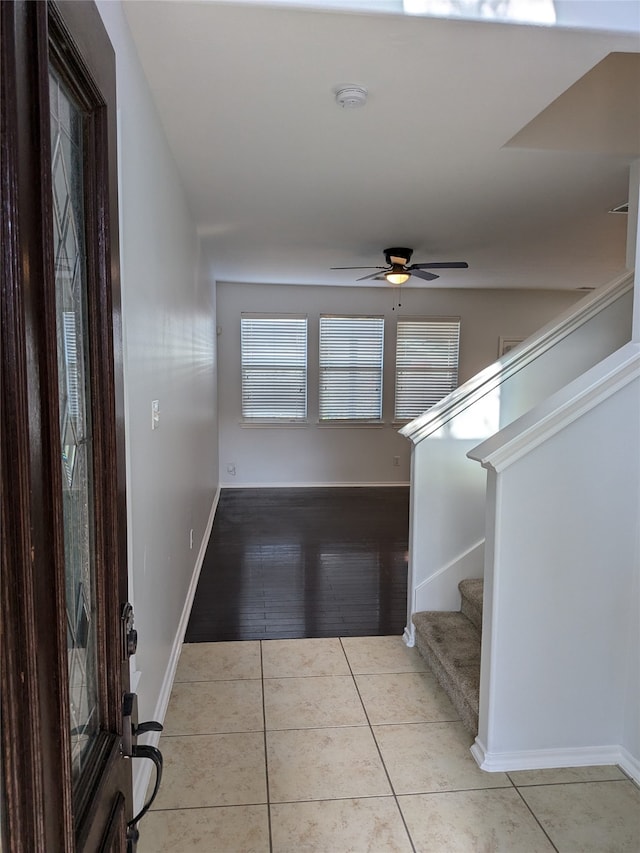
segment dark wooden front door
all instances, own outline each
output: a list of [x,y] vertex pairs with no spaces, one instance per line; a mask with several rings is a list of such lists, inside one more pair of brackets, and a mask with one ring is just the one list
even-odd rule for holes
[[123,748],[122,706],[130,682],[123,613],[127,597],[124,454],[118,278],[115,77],[115,57],[94,4],[82,1],[52,3],[0,2],[2,155],[0,165],[2,195],[1,386],[2,426],[1,477],[2,541],[1,608],[2,850],[56,853],[127,850],[127,823],[132,818],[131,763]]

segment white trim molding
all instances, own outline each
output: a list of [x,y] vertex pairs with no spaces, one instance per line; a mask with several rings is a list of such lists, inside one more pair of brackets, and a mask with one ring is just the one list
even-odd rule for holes
[[269,482],[241,483],[236,484],[230,481],[221,482],[221,489],[247,489],[266,488],[275,489],[304,488],[358,488],[401,487],[406,488],[410,486],[410,481],[350,482]]
[[627,775],[640,786],[640,759],[632,755],[628,750],[621,746],[620,751],[620,757],[617,763],[622,770]]
[[640,344],[628,343],[531,410],[467,453],[470,459],[480,462],[483,467],[499,472],[506,468],[640,376]]
[[539,331],[463,384],[437,404],[402,428],[399,432],[416,444],[436,431],[449,421],[530,363],[628,292],[634,289],[634,272],[627,273],[587,295],[576,305],[571,306]]
[[471,753],[480,769],[489,772],[505,772],[573,767],[617,765],[636,782],[640,783],[640,762],[621,746],[617,745],[531,750],[496,753],[488,752],[478,737],[470,749]]
[[437,611],[460,610],[460,594],[458,588],[458,582],[470,578],[479,578],[484,576],[484,547],[485,541],[484,537],[423,581],[413,590],[412,613],[419,612],[424,610]]
[[[154,713],[153,719],[162,723],[164,722],[179,659],[197,586],[212,528],[220,496],[220,487],[218,487],[213,500],[210,513],[197,556],[172,648]],[[151,762],[145,761],[134,764],[134,781],[133,788],[134,814],[138,813],[144,804],[152,771]],[[140,737],[140,742],[157,747],[161,732],[150,732]]]
[[402,638],[407,647],[412,648],[415,646],[415,627],[412,623],[405,627]]

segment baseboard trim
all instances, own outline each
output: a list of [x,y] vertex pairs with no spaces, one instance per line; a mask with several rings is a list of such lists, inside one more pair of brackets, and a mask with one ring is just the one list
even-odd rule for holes
[[619,745],[554,749],[529,750],[498,753],[490,753],[477,737],[470,750],[480,769],[490,772],[501,772],[587,766],[617,765],[635,781],[640,782],[640,762],[625,749]]
[[635,757],[627,750],[623,746],[620,749],[620,760],[617,762],[622,770],[637,784],[640,786],[640,758]]
[[410,626],[406,626],[403,633],[403,640],[407,646],[407,647],[412,648],[415,646],[415,627],[412,623]]
[[361,488],[386,487],[401,487],[405,488],[410,486],[410,481],[404,482],[284,482],[268,482],[246,483],[238,483],[226,482],[221,484],[221,489],[250,489],[268,488],[272,489],[279,488]]
[[460,610],[460,595],[457,584],[463,579],[483,577],[484,573],[484,555],[485,539],[483,538],[476,542],[448,563],[420,582],[413,590],[412,605],[414,613],[426,610],[436,611]]
[[[162,723],[164,722],[187,625],[213,524],[220,496],[219,486],[213,500],[210,513],[197,556],[175,637],[156,706],[153,719]],[[139,761],[134,764],[133,792],[134,808],[134,815],[143,807],[152,771],[151,762],[147,761]],[[151,732],[141,736],[139,742],[155,746],[160,742],[160,732]]]

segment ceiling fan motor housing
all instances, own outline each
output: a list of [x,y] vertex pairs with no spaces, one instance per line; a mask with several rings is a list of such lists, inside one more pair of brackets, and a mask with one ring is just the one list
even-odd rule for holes
[[411,258],[413,251],[412,249],[401,247],[393,247],[384,250],[385,259],[388,265],[391,266],[399,264],[403,266],[407,265]]

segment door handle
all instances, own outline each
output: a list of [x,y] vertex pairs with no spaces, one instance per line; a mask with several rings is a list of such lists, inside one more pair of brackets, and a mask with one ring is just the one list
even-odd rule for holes
[[134,726],[133,731],[134,736],[142,734],[153,731],[154,732],[163,732],[163,725],[156,721],[148,721]]
[[135,693],[128,693],[123,695],[123,733],[121,746],[123,755],[132,759],[139,758],[152,761],[156,771],[155,783],[150,797],[136,816],[127,823],[127,852],[131,853],[135,851],[139,835],[137,824],[150,808],[156,797],[161,784],[163,768],[163,757],[161,751],[156,747],[146,744],[136,744],[136,736],[149,732],[162,732],[163,725],[156,721],[137,722],[137,697]]
[[163,732],[163,725],[156,721],[148,721],[141,723],[137,723],[137,694],[133,693],[127,693],[123,695],[122,709],[123,725],[122,745],[121,746],[123,755],[130,758],[135,757],[134,752],[134,747],[138,735],[150,732]]
[[156,778],[153,790],[149,799],[145,804],[137,815],[127,823],[128,828],[135,828],[135,826],[148,811],[156,797],[162,780],[163,764],[163,759],[161,751],[156,747],[149,745],[136,745],[133,746],[132,758],[143,758],[153,761],[156,771]]
[[140,820],[147,812],[151,806],[158,792],[162,778],[163,760],[160,750],[155,747],[148,745],[134,745],[132,758],[145,758],[152,761],[156,769],[156,779],[152,793],[149,799],[137,815],[127,823],[127,831],[126,835],[127,845],[127,853],[135,853],[140,834],[137,825]]

